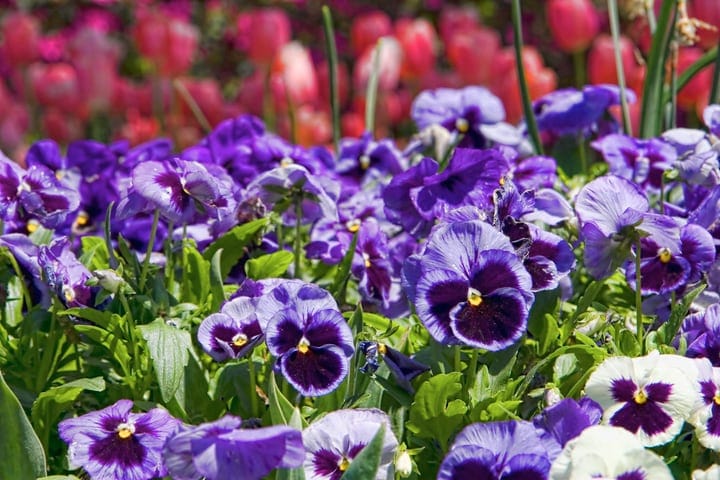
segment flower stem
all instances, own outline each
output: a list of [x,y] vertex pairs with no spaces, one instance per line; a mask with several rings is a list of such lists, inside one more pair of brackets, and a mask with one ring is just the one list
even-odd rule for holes
[[578,51],[573,53],[572,57],[573,61],[574,71],[576,85],[580,90],[585,84],[585,55],[583,51]]
[[340,134],[340,112],[338,82],[338,62],[334,31],[331,13],[328,7],[325,4],[322,9],[324,31],[326,43],[326,50],[328,61],[329,82],[330,90],[330,104],[332,117],[333,135],[333,140],[336,156],[339,152]]
[[150,258],[153,250],[159,221],[160,211],[159,209],[156,209],[154,213],[153,221],[145,257],[143,261],[140,280],[139,287],[144,290],[150,262]]
[[256,381],[256,367],[251,355],[248,359],[249,383],[250,404],[250,408],[253,416],[258,414],[258,403]]
[[474,387],[476,379],[477,373],[477,368],[479,353],[479,351],[476,347],[472,352],[470,358],[470,363],[466,372],[467,381],[466,384],[466,389],[468,392]]
[[137,379],[142,377],[141,371],[139,350],[138,349],[138,342],[135,336],[135,324],[133,315],[126,297],[121,288],[117,295],[126,313],[126,325],[128,338],[132,351],[132,360],[133,364],[132,371],[132,383],[130,386],[136,399],[140,399],[142,392],[136,392]]
[[620,43],[620,34],[619,17],[617,4],[617,0],[608,0],[608,10],[610,25],[614,48],[614,54],[617,73],[618,83],[620,90],[620,97],[622,114],[623,130],[626,135],[632,136],[632,129],[629,112],[626,87],[625,75],[622,61]]
[[517,73],[521,94],[523,109],[528,131],[536,154],[540,155],[544,154],[537,124],[532,107],[530,95],[522,57],[522,51],[523,43],[521,13],[520,0],[512,0],[512,19],[514,35],[514,44]]
[[294,278],[301,278],[301,261],[302,241],[301,232],[302,210],[302,200],[298,199],[295,208],[296,223],[295,227],[294,250]]
[[716,51],[713,80],[710,92],[709,104],[714,104],[720,102],[719,93],[720,95],[720,40],[717,46],[715,47]]
[[453,368],[454,366],[454,371],[459,372],[461,371],[461,346],[457,345],[453,347],[454,351],[454,361]]
[[671,129],[676,127],[677,95],[678,89],[678,73],[677,69],[678,63],[678,44],[674,40],[671,44],[670,79],[670,95],[671,93],[670,101],[666,105],[666,128]]
[[577,136],[578,152],[580,163],[581,173],[587,176],[589,175],[589,168],[586,148],[585,141],[584,132],[580,131]]
[[365,130],[374,136],[375,118],[378,85],[380,64],[380,58],[382,47],[382,39],[379,39],[374,49],[372,59],[372,66],[366,90],[365,119]]
[[642,313],[641,270],[641,241],[639,238],[636,243],[635,263],[636,273],[635,271],[636,282],[635,297],[636,319],[636,335],[638,344],[639,344],[641,355],[645,355],[644,336],[644,329]]

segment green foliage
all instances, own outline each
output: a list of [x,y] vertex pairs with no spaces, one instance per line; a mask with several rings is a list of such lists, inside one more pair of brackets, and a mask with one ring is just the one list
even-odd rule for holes
[[281,250],[273,253],[250,259],[245,263],[245,271],[248,277],[255,280],[259,280],[269,278],[274,278],[282,276],[293,262],[294,256],[292,252],[285,250]]
[[372,479],[376,477],[379,468],[385,431],[385,427],[381,427],[375,435],[370,443],[362,449],[358,455],[353,459],[348,468],[340,479],[347,480],[361,480]]
[[193,349],[189,333],[176,327],[169,325],[160,318],[151,323],[138,327],[147,344],[148,349],[153,365],[162,399],[166,403],[172,398],[180,386],[184,375],[184,369],[189,360],[189,350]]
[[441,446],[446,451],[450,439],[463,423],[463,418],[468,409],[467,405],[460,397],[463,388],[461,380],[462,372],[451,372],[453,373],[435,375],[420,386],[415,396],[415,400],[411,407],[407,429],[420,438],[436,440]]

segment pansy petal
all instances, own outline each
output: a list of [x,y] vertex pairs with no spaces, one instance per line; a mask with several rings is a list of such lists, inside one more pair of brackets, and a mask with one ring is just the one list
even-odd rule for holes
[[320,347],[309,347],[307,351],[303,353],[296,349],[287,353],[280,358],[280,368],[283,374],[290,384],[303,395],[312,397],[324,395],[331,392],[338,387],[347,374],[349,366],[349,362],[344,352],[340,347],[331,345]]

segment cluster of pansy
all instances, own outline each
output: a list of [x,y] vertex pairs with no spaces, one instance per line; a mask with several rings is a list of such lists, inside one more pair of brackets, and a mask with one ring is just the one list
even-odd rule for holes
[[132,413],[133,401],[120,400],[107,408],[62,421],[59,426],[60,437],[69,445],[68,458],[71,468],[83,468],[92,479],[117,479],[148,480],[169,475],[176,480],[194,480],[201,477],[210,480],[227,480],[238,478],[239,472],[248,480],[264,478],[275,469],[303,468],[307,479],[336,480],[347,470],[354,459],[382,428],[383,432],[378,480],[386,478],[395,456],[398,444],[386,413],[376,409],[336,410],[315,421],[302,431],[285,425],[261,426],[254,421],[244,422],[240,418],[228,415],[214,421],[197,425],[186,425],[160,407],[143,413]]

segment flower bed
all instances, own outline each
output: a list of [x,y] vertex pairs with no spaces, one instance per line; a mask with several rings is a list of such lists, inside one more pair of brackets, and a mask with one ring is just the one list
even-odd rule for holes
[[[663,66],[678,67],[675,42],[695,40],[683,2],[664,1],[652,19],[654,31],[642,93],[626,88],[623,78],[574,87],[533,91],[533,70],[508,60],[511,92],[476,78],[460,84],[427,89],[414,81],[428,77],[428,50],[412,56],[413,36],[428,33],[413,21],[395,23],[394,40],[363,28],[390,27],[378,11],[354,23],[351,48],[358,53],[355,90],[364,96],[359,112],[338,101],[343,82],[336,60],[328,61],[327,136],[298,144],[276,133],[268,122],[299,139],[302,108],[320,105],[319,94],[305,103],[299,72],[286,64],[279,71],[286,88],[257,111],[209,121],[199,96],[178,75],[190,67],[170,51],[155,52],[158,89],[171,87],[206,133],[182,137],[161,102],[156,119],[173,137],[106,139],[49,138],[13,145],[15,160],[0,154],[0,391],[2,478],[185,479],[547,478],[688,479],[717,478],[720,443],[720,288],[717,277],[720,109],[714,72],[700,96],[684,105],[678,92],[703,65],[716,61],[717,49],[708,51],[681,79]],[[271,86],[276,71],[269,60],[305,58],[300,45],[288,41],[281,10],[254,10],[237,18],[240,44]],[[548,1],[547,18],[559,49],[576,54],[589,48],[601,26],[589,1]],[[194,35],[145,11],[135,27],[138,42],[160,24],[189,41]],[[449,60],[460,77],[480,74],[463,69],[462,41],[447,34]],[[407,119],[386,117],[392,95],[408,87]],[[520,1],[513,1],[514,49],[506,52],[523,59]],[[591,22],[563,38],[563,21],[574,14]],[[365,118],[359,128],[342,135],[340,114]],[[467,11],[453,10],[455,26],[474,19]],[[89,96],[70,105],[64,115],[98,98]],[[332,18],[325,9],[325,37],[332,38]],[[618,15],[612,0],[609,13],[614,34]],[[621,54],[619,36],[610,47]],[[485,31],[474,23],[472,36]]]

